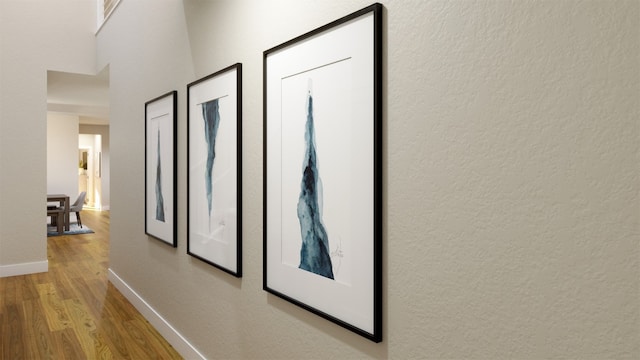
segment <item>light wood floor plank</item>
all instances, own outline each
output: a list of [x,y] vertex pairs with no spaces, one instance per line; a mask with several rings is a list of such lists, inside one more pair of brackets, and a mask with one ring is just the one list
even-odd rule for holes
[[56,356],[60,356],[57,354],[62,354],[64,359],[70,359],[68,360],[78,359],[82,359],[86,357],[84,350],[80,344],[75,331],[71,328],[66,328],[66,329],[54,332],[54,343],[56,347],[56,351],[55,352]]
[[60,298],[58,297],[55,285],[51,283],[37,284],[38,291],[40,295],[40,301],[41,305],[44,309],[44,312],[50,331],[62,330],[70,326],[71,322],[68,314]]
[[88,358],[93,359],[109,360],[116,359],[113,354],[110,347],[105,340],[101,332],[97,331],[91,334],[94,342],[94,351],[91,356],[88,356]]
[[85,354],[95,354],[95,342],[92,334],[96,332],[97,328],[94,319],[88,312],[85,304],[78,299],[69,299],[64,301],[65,306],[73,324],[72,328],[75,333],[79,343],[82,349]]
[[26,339],[26,351],[28,359],[54,359],[53,332],[49,329],[44,308],[42,307],[39,299],[35,300],[22,301],[23,315],[23,332]]
[[118,359],[136,359],[131,356],[127,343],[128,340],[122,324],[116,321],[114,322],[110,317],[104,317],[100,320],[99,329],[98,327],[99,333],[103,335],[103,338],[108,345],[114,356]]
[[0,341],[2,342],[2,359],[26,359],[28,354],[24,353],[26,349],[25,338],[22,334],[24,331],[23,327],[25,323],[21,318],[21,307],[15,304],[11,304],[5,307],[5,311],[2,317],[2,326],[1,330],[3,335]]

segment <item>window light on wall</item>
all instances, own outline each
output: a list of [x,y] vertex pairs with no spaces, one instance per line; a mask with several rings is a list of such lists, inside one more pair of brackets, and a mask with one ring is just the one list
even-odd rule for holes
[[121,0],[97,0],[97,24],[98,32],[102,26],[107,20],[119,4]]

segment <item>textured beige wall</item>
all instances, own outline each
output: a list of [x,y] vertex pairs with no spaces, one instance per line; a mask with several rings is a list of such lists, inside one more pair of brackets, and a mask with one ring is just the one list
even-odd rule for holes
[[47,164],[47,115],[46,110],[47,70],[65,71],[89,74],[95,73],[95,10],[94,3],[89,0],[0,0],[0,275],[4,266],[47,262],[46,235],[42,227],[46,218],[45,207]]
[[[385,1],[385,106],[384,341],[377,345],[262,291],[262,51],[369,4],[363,0],[183,1],[124,0],[98,38],[98,69],[110,63],[111,79],[112,233],[111,268],[204,354],[211,358],[429,358],[438,359],[639,358],[639,207],[638,130],[640,2],[634,1],[599,2],[593,1]],[[238,61],[244,64],[244,110],[244,277],[239,280],[186,255],[186,84]],[[144,236],[144,102],[175,88],[179,91],[178,157],[179,161],[179,245],[176,250]]]

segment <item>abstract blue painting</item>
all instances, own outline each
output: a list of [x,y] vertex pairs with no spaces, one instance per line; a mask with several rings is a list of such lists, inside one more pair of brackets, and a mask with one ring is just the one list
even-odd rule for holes
[[348,149],[349,144],[356,145],[355,140],[359,135],[349,120],[353,95],[343,87],[334,85],[338,80],[348,85],[352,68],[350,60],[346,59],[287,77],[281,82],[282,94],[289,100],[282,104],[282,164],[281,179],[283,192],[281,212],[282,246],[282,263],[345,285],[352,284],[354,254],[352,250],[353,236],[351,232],[357,209],[350,205],[363,186],[354,189],[352,181],[357,181],[360,177],[351,175],[351,170],[359,170],[363,167],[356,162]]
[[[210,222],[212,209],[212,174],[215,157],[215,150],[216,138],[220,122],[219,102],[218,98],[210,101],[202,103],[202,113],[204,124],[204,135],[207,146],[206,164],[204,178],[205,176],[205,184],[209,218]],[[211,225],[209,221],[209,226]]]
[[164,201],[162,191],[162,177],[161,154],[160,150],[161,148],[160,131],[158,128],[157,145],[157,163],[155,191],[156,199],[156,220],[163,222],[165,221],[164,205]]
[[309,94],[307,104],[308,111],[305,128],[305,144],[306,144],[300,193],[297,208],[297,212],[301,230],[302,244],[300,252],[300,268],[334,280],[328,238],[322,219],[322,210],[318,202],[320,176],[317,168],[315,135],[313,117],[313,96]]

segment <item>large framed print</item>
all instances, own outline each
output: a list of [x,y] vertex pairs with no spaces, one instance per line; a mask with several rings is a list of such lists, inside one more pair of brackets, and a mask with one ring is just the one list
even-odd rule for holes
[[177,247],[177,179],[176,166],[177,162],[176,151],[177,138],[176,134],[177,112],[177,91],[172,91],[145,103],[145,233],[150,236],[174,247]]
[[237,277],[242,277],[242,206],[242,68],[242,64],[238,63],[191,83],[187,85],[188,116],[187,155],[188,159],[187,188],[188,214],[187,253],[201,260]]
[[381,169],[382,129],[382,5],[377,3],[264,52],[264,231],[263,288],[268,292],[319,315],[375,342],[381,342],[382,314],[382,173]]

